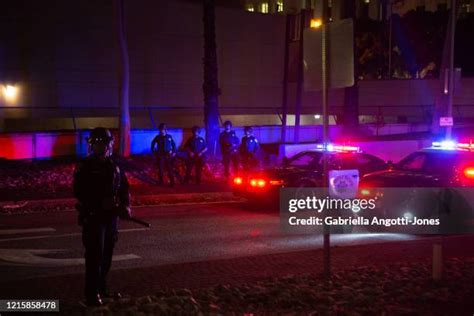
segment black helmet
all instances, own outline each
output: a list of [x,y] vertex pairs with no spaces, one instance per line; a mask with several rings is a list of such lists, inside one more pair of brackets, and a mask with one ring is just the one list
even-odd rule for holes
[[98,143],[107,143],[112,142],[114,138],[110,131],[108,129],[101,127],[97,127],[92,130],[87,140],[89,144]]
[[244,128],[244,132],[253,132],[253,128],[251,126],[247,126]]
[[232,122],[229,120],[228,120],[224,122],[223,125],[224,127],[228,125],[230,125],[232,128]]
[[192,128],[192,132],[195,133],[199,132],[201,129],[199,126],[193,126]]
[[166,124],[164,123],[160,123],[158,127],[158,130],[162,130],[167,128]]

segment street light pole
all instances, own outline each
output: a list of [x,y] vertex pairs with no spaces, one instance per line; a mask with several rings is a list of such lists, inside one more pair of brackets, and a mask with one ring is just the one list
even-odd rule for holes
[[388,74],[390,80],[392,77],[392,71],[391,73],[392,65],[392,24],[393,6],[393,1],[390,0],[390,8],[389,27],[389,46],[388,59],[389,57],[388,64]]
[[[323,154],[323,183],[324,187],[328,188],[328,163],[327,146],[329,142],[329,115],[328,106],[329,66],[329,34],[328,30],[329,26],[328,24],[329,20],[328,13],[328,0],[323,0],[322,17],[322,50],[321,54],[322,58],[322,101],[323,123],[323,143],[324,147]],[[323,259],[324,275],[326,279],[330,279],[331,275],[330,256],[330,227],[324,223],[323,230],[324,228],[324,237],[323,241],[324,251]],[[325,192],[328,193],[329,189]]]

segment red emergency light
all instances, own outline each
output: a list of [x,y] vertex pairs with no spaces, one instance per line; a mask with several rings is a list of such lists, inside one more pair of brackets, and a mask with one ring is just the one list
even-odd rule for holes
[[468,167],[464,168],[464,169],[463,173],[465,177],[470,179],[474,179],[474,167]]
[[342,152],[349,153],[360,152],[360,148],[356,146],[343,145],[327,144],[325,147],[324,144],[319,144],[315,147],[318,149],[325,149],[330,152]]

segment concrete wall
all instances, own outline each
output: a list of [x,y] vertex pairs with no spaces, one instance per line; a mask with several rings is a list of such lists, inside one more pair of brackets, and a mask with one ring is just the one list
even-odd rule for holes
[[[84,156],[87,152],[87,147],[86,138],[89,133],[88,129],[75,132],[26,133],[4,133],[0,134],[0,158],[11,159],[44,159],[62,156]],[[146,130],[132,130],[132,154],[149,154],[151,141],[158,131],[150,129]],[[322,125],[317,126],[302,126],[300,130],[300,141],[310,145],[288,145],[287,148],[296,148],[298,150],[308,148],[304,146],[314,147],[314,142],[320,142],[322,138]],[[260,126],[254,128],[254,134],[262,144],[272,144],[279,143],[281,139],[281,126]],[[406,133],[411,127],[407,124],[398,124],[396,125],[390,125],[380,128],[379,133],[381,135],[392,133]],[[191,134],[189,129],[170,129],[169,132],[173,137],[179,147]],[[350,139],[343,129],[339,126],[330,126],[330,139],[344,142]],[[294,138],[294,126],[288,126],[286,138],[290,141]],[[238,137],[240,138],[244,136],[243,127],[236,127],[235,130]],[[366,149],[369,151],[378,151],[383,149],[383,146],[379,147],[374,145],[375,147],[367,145]],[[391,152],[387,152],[387,157],[391,156],[398,158],[396,154]],[[427,130],[428,126],[420,126],[418,131]],[[403,150],[411,150],[413,147],[403,145]],[[284,154],[291,155],[290,149],[285,149]],[[114,132],[116,138],[119,138],[116,129]],[[119,145],[117,141],[115,145]]]
[[[15,83],[20,89],[19,98],[12,104],[0,97],[0,106],[66,107],[87,107],[94,109],[117,106],[117,71],[118,55],[112,0],[101,1],[87,0],[71,4],[67,1],[46,0],[40,3],[23,1],[32,11],[24,12],[20,0],[4,4],[0,28],[8,29],[7,38],[0,38],[0,79]],[[131,77],[130,106],[158,106],[202,108],[203,54],[202,4],[184,0],[137,0],[125,2],[126,32],[129,50]],[[263,107],[274,108],[279,101],[284,50],[285,17],[278,15],[256,15],[241,10],[216,7],[216,27],[221,107]],[[25,116],[33,116],[45,114],[38,112],[28,112]],[[0,115],[13,116],[9,111]]]

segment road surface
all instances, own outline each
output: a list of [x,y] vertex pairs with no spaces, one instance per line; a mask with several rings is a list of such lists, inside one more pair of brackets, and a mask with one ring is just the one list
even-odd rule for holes
[[[135,209],[136,214],[153,224],[151,230],[128,222],[120,222],[119,242],[116,247],[113,268],[114,270],[146,267],[221,259],[234,258],[317,249],[322,247],[322,234],[308,235],[285,234],[280,231],[278,212],[261,212],[245,210],[239,203],[223,203],[160,207],[147,207]],[[83,273],[83,250],[81,242],[80,229],[77,225],[75,212],[61,212],[57,213],[3,216],[0,222],[0,264],[1,282],[78,273]],[[392,234],[349,234],[347,235],[333,235],[331,244],[339,246],[358,245],[384,242],[413,240],[420,237]]]

